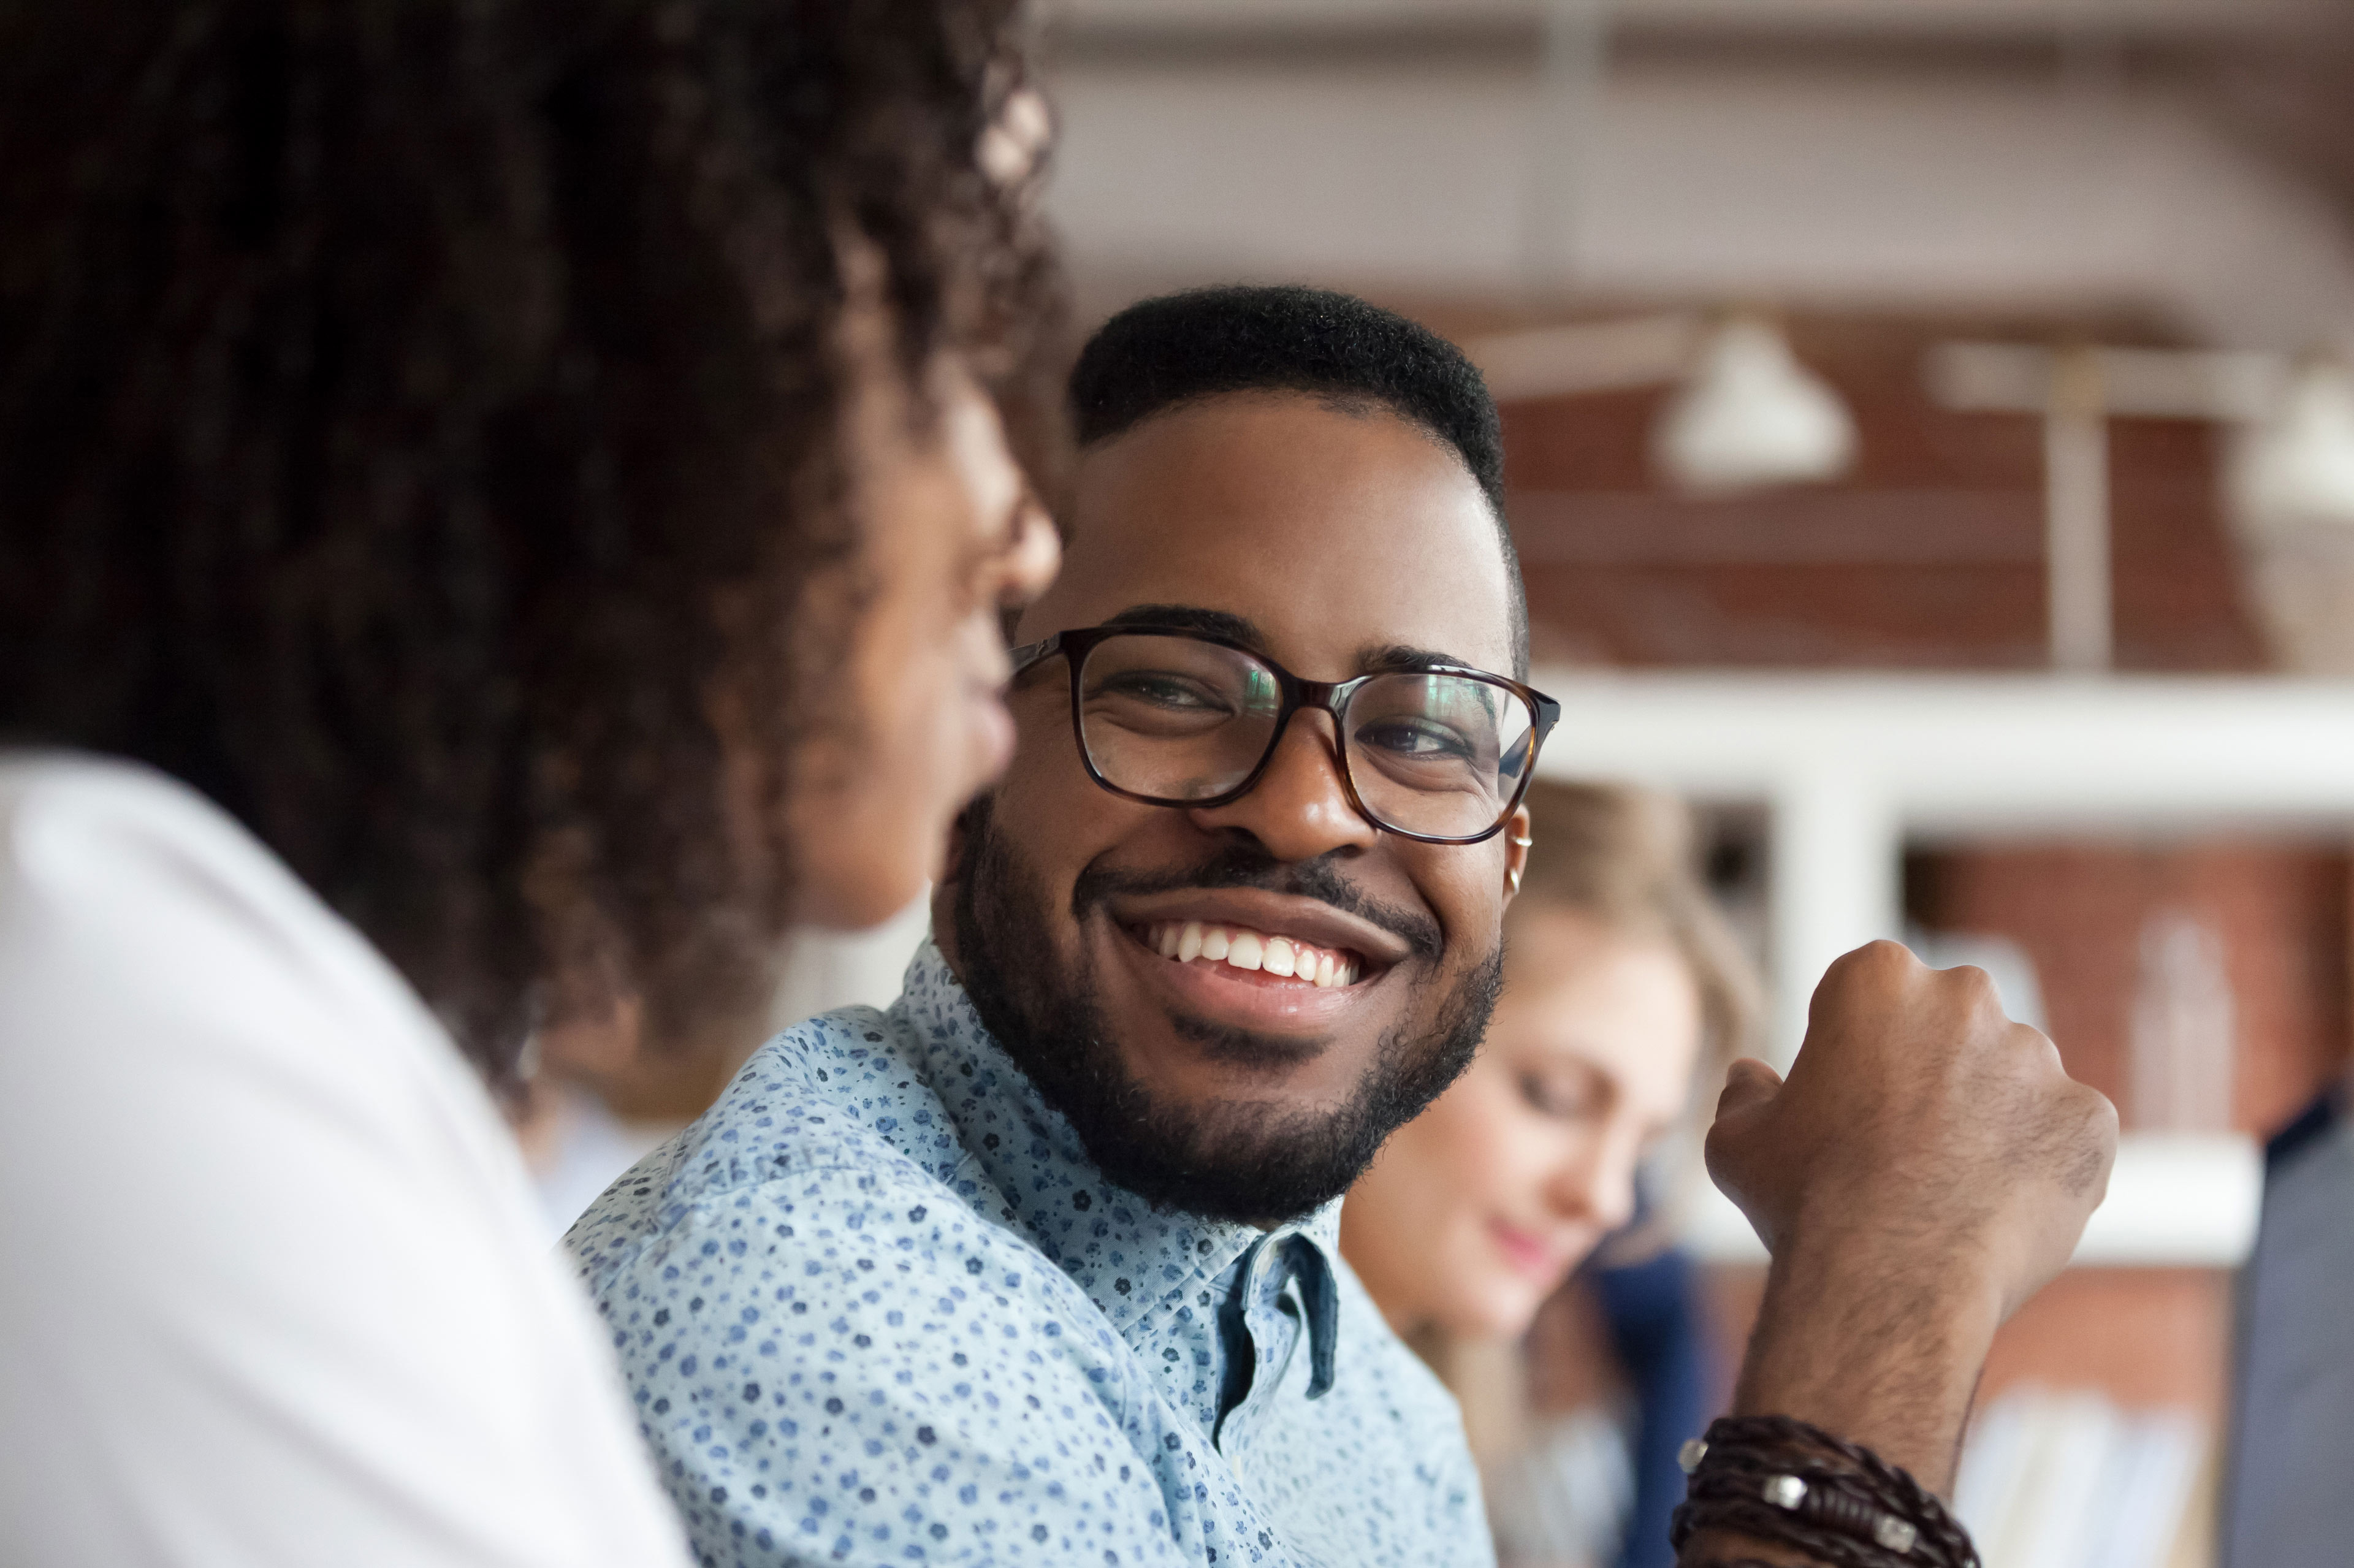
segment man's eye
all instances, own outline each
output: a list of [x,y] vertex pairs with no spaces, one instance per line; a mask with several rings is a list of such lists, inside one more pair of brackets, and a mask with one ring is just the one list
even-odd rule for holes
[[1359,743],[1397,755],[1431,760],[1470,756],[1471,747],[1462,736],[1452,728],[1427,721],[1394,719],[1367,724],[1357,730]]
[[1147,704],[1162,708],[1199,711],[1229,711],[1231,705],[1197,681],[1172,673],[1132,672],[1108,678],[1097,687],[1094,695]]

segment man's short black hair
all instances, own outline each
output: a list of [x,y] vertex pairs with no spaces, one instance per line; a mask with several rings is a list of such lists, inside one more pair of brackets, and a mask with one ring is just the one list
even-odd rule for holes
[[1479,371],[1456,346],[1417,323],[1345,293],[1296,285],[1231,285],[1190,291],[1142,301],[1112,316],[1087,344],[1071,376],[1070,398],[1076,439],[1083,448],[1117,437],[1161,411],[1211,397],[1249,391],[1294,391],[1310,394],[1349,411],[1388,409],[1457,451],[1485,496],[1495,521],[1508,574],[1514,673],[1525,676],[1529,656],[1525,596],[1504,512],[1502,441],[1497,409]]

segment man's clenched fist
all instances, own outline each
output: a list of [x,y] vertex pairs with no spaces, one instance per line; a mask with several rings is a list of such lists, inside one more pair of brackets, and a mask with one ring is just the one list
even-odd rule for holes
[[1807,1038],[1786,1082],[1754,1060],[1734,1065],[1706,1149],[1709,1171],[1781,1262],[1795,1252],[1819,1288],[1871,1288],[1909,1276],[1985,1288],[2003,1319],[2065,1265],[2105,1187],[2116,1140],[2116,1113],[2104,1096],[2067,1076],[2054,1045],[2038,1031],[2005,1018],[1989,979],[1978,969],[1928,969],[1903,947],[1883,940],[1850,953],[1832,965],[1812,998]]

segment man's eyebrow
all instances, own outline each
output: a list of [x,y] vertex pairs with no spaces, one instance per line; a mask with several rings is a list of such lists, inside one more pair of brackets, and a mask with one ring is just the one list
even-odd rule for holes
[[[1193,630],[1222,637],[1263,655],[1268,652],[1266,637],[1255,620],[1233,612],[1189,605],[1149,604],[1127,608],[1100,622],[1106,626],[1160,626]],[[1360,674],[1411,673],[1439,666],[1479,668],[1472,662],[1450,653],[1403,644],[1376,644],[1361,651],[1356,662]]]
[[1464,669],[1480,668],[1471,661],[1447,652],[1399,644],[1384,644],[1364,649],[1358,656],[1358,668],[1366,673],[1410,673],[1443,665]]
[[1193,606],[1164,604],[1135,605],[1106,619],[1101,624],[1108,626],[1140,625],[1161,626],[1202,632],[1225,638],[1257,652],[1266,652],[1266,638],[1256,623],[1247,618],[1231,612]]

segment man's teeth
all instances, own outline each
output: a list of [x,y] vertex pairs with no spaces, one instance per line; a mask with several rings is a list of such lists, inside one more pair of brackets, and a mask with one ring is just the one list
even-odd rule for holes
[[1193,921],[1159,923],[1144,928],[1148,944],[1162,956],[1179,962],[1223,962],[1235,968],[1288,977],[1323,988],[1353,984],[1363,972],[1360,961],[1345,953],[1316,948],[1291,938],[1246,928]]

